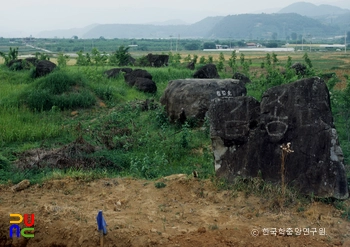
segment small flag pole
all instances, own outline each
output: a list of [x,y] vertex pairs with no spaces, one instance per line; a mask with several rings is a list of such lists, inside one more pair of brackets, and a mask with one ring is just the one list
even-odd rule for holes
[[100,247],[104,247],[104,237],[103,230],[98,231],[100,232],[99,236],[100,234]]
[[103,247],[104,245],[104,235],[107,234],[107,230],[106,226],[107,226],[106,222],[103,216],[102,210],[101,209],[98,213],[96,218],[98,231],[99,231],[100,241],[100,247]]

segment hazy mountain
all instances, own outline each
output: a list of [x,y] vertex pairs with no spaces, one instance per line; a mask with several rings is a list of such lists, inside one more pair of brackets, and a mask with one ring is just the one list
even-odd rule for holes
[[339,28],[332,26],[325,25],[314,19],[294,13],[290,13],[288,14],[255,14],[233,15],[227,16],[224,18],[213,27],[208,36],[211,37],[223,38],[258,39],[270,39],[274,36],[279,39],[284,39],[292,33],[308,33],[314,36],[331,36],[336,34],[339,32]]
[[318,6],[311,3],[305,2],[298,2],[290,5],[277,12],[280,13],[296,13],[301,15],[310,17],[323,16],[337,16],[345,14],[350,14],[350,10],[330,5],[324,5],[326,4],[320,5]]
[[169,20],[161,22],[152,22],[148,24],[153,25],[162,25],[160,26],[169,25],[188,25],[190,24],[184,21],[179,19],[172,19],[174,20]]
[[36,37],[41,38],[56,38],[54,37],[61,38],[71,38],[74,36],[78,36],[78,38],[80,38],[86,33],[90,30],[97,26],[99,26],[99,24],[91,24],[91,25],[81,28],[63,29],[59,30],[43,31],[37,34]]
[[208,17],[194,24],[186,25],[180,20],[172,20],[150,24],[95,24],[82,28],[78,28],[63,30],[46,31],[39,33],[38,37],[45,37],[49,38],[56,37],[63,38],[61,37],[70,38],[77,35],[80,38],[99,38],[102,36],[106,38],[151,38],[149,39],[177,37],[184,38],[221,38],[244,39],[270,39],[272,38],[285,39],[293,33],[302,33],[320,37],[327,37],[341,35],[349,28],[346,24],[350,23],[350,10],[344,9],[329,5],[321,5],[317,6],[311,3],[299,2],[290,5],[280,10],[278,14],[244,14],[224,16]]
[[198,38],[207,37],[211,29],[220,21],[225,17],[208,17],[198,22],[191,25],[168,25],[164,26],[145,24],[146,25],[136,24],[105,24],[96,26],[84,34],[82,38],[97,38],[102,36],[106,38],[163,38],[176,37],[180,36],[182,38]]
[[217,16],[215,17],[208,17],[200,21],[188,26],[184,31],[183,35],[189,37],[206,37],[210,36],[210,32],[223,18],[224,20],[224,16]]

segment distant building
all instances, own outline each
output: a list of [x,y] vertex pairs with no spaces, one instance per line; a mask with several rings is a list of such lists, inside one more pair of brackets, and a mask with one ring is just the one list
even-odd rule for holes
[[257,43],[249,42],[251,43],[246,43],[246,47],[255,47],[253,48],[258,47],[262,47],[262,45],[258,43]]
[[227,49],[230,47],[227,45],[216,45],[216,49]]

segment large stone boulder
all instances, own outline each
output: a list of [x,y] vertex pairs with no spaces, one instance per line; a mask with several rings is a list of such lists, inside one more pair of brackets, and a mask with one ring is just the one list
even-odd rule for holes
[[129,73],[124,75],[125,80],[129,86],[134,86],[135,83],[137,78],[146,78],[152,80],[152,75],[148,72],[145,70],[140,69],[136,69]]
[[232,182],[237,176],[250,177],[256,177],[260,173],[263,179],[273,182],[281,183],[281,158],[282,152],[281,145],[291,143],[291,148],[294,152],[287,154],[285,161],[285,183],[299,189],[301,193],[321,197],[333,197],[339,199],[344,199],[348,197],[348,190],[342,152],[334,125],[331,111],[329,94],[326,84],[319,78],[315,77],[272,88],[266,91],[263,95],[261,103],[250,97],[219,98],[214,100],[210,107],[208,114],[211,125],[211,137],[215,160],[215,166],[217,175]]
[[244,83],[249,83],[251,82],[250,78],[243,74],[239,72],[235,72],[232,78],[233,79],[237,79],[243,82]]
[[161,67],[168,66],[169,55],[154,55],[150,53],[146,56],[146,58],[148,62],[147,66],[154,67]]
[[180,80],[176,80],[170,81],[160,100],[161,104],[165,106],[166,111],[171,121],[175,122],[182,118],[193,118],[199,120],[203,120],[209,108],[212,99],[219,97],[220,98],[230,98],[232,97],[246,95],[246,89],[244,83],[237,80],[229,79],[184,79]]
[[135,81],[134,87],[140,91],[148,93],[155,93],[157,91],[157,87],[155,82],[150,79],[146,78],[142,78],[138,77]]
[[38,77],[44,76],[50,73],[57,67],[56,64],[50,61],[46,60],[41,60],[37,63],[36,67],[35,74],[36,79]]
[[117,78],[121,72],[125,72],[123,73],[128,74],[132,72],[133,70],[130,68],[115,68],[108,70],[104,72],[105,76],[107,76],[107,78]]
[[35,67],[39,61],[36,57],[27,57],[29,58],[21,59],[11,60],[8,64],[7,66],[13,70],[17,70],[30,69],[31,67]]
[[205,79],[209,79],[220,78],[215,64],[207,64],[200,68],[194,73],[193,77],[196,78]]

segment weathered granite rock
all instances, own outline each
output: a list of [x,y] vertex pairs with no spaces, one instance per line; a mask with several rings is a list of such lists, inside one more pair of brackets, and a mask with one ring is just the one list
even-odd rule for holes
[[233,75],[232,79],[236,79],[240,80],[244,83],[249,83],[252,81],[247,76],[239,72],[237,72]]
[[129,73],[124,75],[125,80],[130,86],[134,86],[135,83],[137,78],[147,78],[151,80],[152,80],[152,75],[148,72],[145,70],[140,69],[136,69]]
[[263,179],[274,182],[281,182],[281,145],[290,142],[293,153],[288,154],[285,163],[285,182],[299,189],[301,193],[321,197],[332,197],[343,200],[349,196],[343,159],[342,151],[339,145],[337,134],[333,121],[328,90],[325,83],[319,78],[315,77],[272,88],[266,91],[263,95],[261,103],[250,97],[238,97],[222,99],[215,99],[211,105],[208,114],[211,124],[211,136],[215,159],[215,166],[217,175],[231,181],[237,176],[250,177],[256,177],[260,173]]
[[36,67],[35,74],[36,79],[38,77],[44,76],[50,73],[57,67],[56,64],[50,61],[46,60],[41,60],[37,63]]
[[121,72],[125,72],[123,73],[128,74],[132,72],[133,70],[130,68],[115,68],[108,70],[103,73],[108,77],[106,78],[114,78],[118,77]]
[[200,68],[195,72],[193,76],[194,78],[207,79],[220,78],[215,64],[207,64]]
[[36,66],[39,61],[37,58],[33,57],[27,57],[29,58],[21,59],[11,60],[8,64],[7,66],[13,70],[18,70],[29,69],[33,66]]
[[157,87],[155,82],[150,79],[146,78],[142,78],[138,77],[135,81],[134,87],[140,91],[150,93],[155,93],[157,91]]
[[146,56],[148,63],[147,65],[153,67],[159,67],[168,66],[169,55],[154,55],[150,53]]
[[223,98],[228,97],[232,97],[246,95],[246,89],[244,83],[237,80],[231,79],[184,79],[180,80],[176,80],[170,81],[160,100],[161,104],[164,105],[171,122],[176,122],[180,117],[184,120],[183,118],[191,118],[199,120],[203,120],[207,111],[208,111],[212,99],[219,97]]

